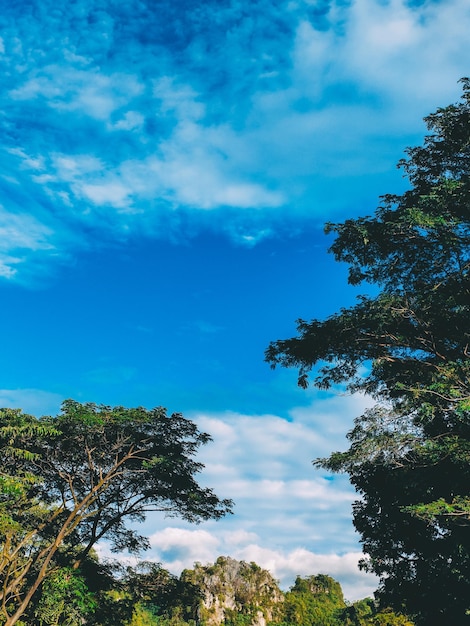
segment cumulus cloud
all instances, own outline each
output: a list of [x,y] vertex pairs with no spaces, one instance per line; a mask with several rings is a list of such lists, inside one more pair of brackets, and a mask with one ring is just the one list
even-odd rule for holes
[[219,540],[209,532],[204,530],[191,530],[168,527],[154,534],[149,537],[151,548],[156,551],[163,560],[168,568],[173,571],[180,571],[186,567],[190,567],[195,561],[207,562],[213,559],[213,555],[217,550]]
[[359,552],[351,552],[340,555],[334,554],[323,554],[315,553],[305,549],[297,549],[287,553],[263,548],[252,543],[239,551],[237,557],[246,561],[254,561],[271,572],[275,578],[279,580],[284,590],[293,584],[296,576],[307,576],[320,573],[327,574],[340,581],[346,600],[353,601],[372,595],[377,587],[377,581],[376,576],[359,571],[358,562],[364,556]]
[[203,479],[223,496],[232,498],[236,502],[235,516],[223,523],[254,532],[266,539],[277,540],[283,529],[292,529],[283,540],[285,547],[293,547],[300,537],[316,550],[329,549],[340,544],[345,551],[357,549],[357,539],[353,531],[351,520],[351,504],[355,495],[345,476],[331,476],[312,467],[311,461],[315,458],[346,447],[345,433],[351,426],[354,418],[372,403],[369,399],[359,396],[332,396],[321,401],[314,400],[311,406],[292,410],[290,420],[273,415],[242,415],[230,413],[212,415],[202,414],[193,416],[202,429],[211,433],[215,442],[200,453],[205,467]]
[[310,459],[346,447],[345,433],[352,425],[353,418],[371,404],[370,399],[359,396],[333,396],[321,399],[313,397],[311,406],[293,409],[289,420],[273,415],[245,415],[230,413],[193,415],[200,428],[211,433],[215,441],[198,455],[205,467],[200,479],[222,497],[232,497],[235,502],[234,514],[216,522],[205,522],[195,530],[183,522],[174,522],[170,525],[163,519],[151,516],[143,527],[151,537],[151,556],[176,573],[198,561],[205,563],[215,560],[220,554],[227,554],[236,558],[255,562],[269,569],[286,589],[293,584],[296,575],[327,573],[340,580],[349,600],[370,595],[377,585],[376,579],[359,571],[357,565],[360,555],[357,537],[354,532],[351,519],[351,504],[356,496],[346,477],[334,477],[312,467]]
[[[198,413],[191,416],[202,430],[210,432],[214,441],[199,452],[198,459],[206,466],[198,478],[201,484],[211,486],[220,497],[232,497],[235,501],[234,513],[220,520],[203,522],[196,527],[176,518],[169,519],[157,514],[150,514],[145,522],[139,525],[138,531],[149,537],[151,547],[145,558],[157,561],[176,574],[198,562],[205,563],[213,562],[220,554],[248,561],[254,561],[271,571],[285,589],[292,585],[297,575],[326,573],[340,580],[348,599],[353,600],[371,594],[378,584],[375,578],[359,571],[356,565],[360,556],[358,540],[351,523],[351,504],[356,495],[345,477],[333,477],[311,466],[311,458],[345,447],[344,433],[351,427],[353,418],[371,404],[370,399],[361,396],[323,395],[313,392],[311,406],[292,409],[287,420],[275,415],[244,415],[231,412],[217,413]],[[3,406],[18,407],[37,415],[58,413],[62,398],[56,394],[34,389],[0,390],[0,402]],[[99,370],[90,374],[99,379],[115,375],[114,370]],[[99,550],[103,557],[112,555],[104,542]],[[116,381],[125,379],[129,372],[118,371]]]
[[194,530],[172,527],[167,527],[150,536],[151,550],[148,556],[156,560],[173,573],[180,574],[183,569],[192,568],[196,562],[207,564],[214,562],[219,555],[226,555],[248,562],[254,562],[266,569],[277,579],[284,590],[292,586],[297,576],[307,576],[320,573],[327,574],[340,581],[346,598],[351,601],[371,596],[377,587],[377,580],[375,576],[359,571],[358,562],[364,556],[359,552],[350,552],[342,554],[315,553],[302,547],[288,551],[263,547],[258,536],[254,533],[241,530],[232,532],[210,532],[198,529]]

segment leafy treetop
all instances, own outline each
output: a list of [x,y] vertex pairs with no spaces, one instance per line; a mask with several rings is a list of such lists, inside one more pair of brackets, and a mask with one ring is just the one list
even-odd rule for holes
[[203,466],[193,458],[200,447],[210,441],[210,435],[199,431],[196,425],[179,414],[168,416],[164,408],[151,409],[99,406],[90,403],[84,404],[69,400],[63,404],[61,413],[55,417],[46,416],[38,420],[18,411],[4,410],[0,412],[0,528],[0,601],[7,626],[16,623],[45,579],[52,574],[59,558],[68,560],[76,569],[100,539],[108,538],[114,550],[140,551],[148,546],[148,541],[126,525],[127,521],[142,521],[149,511],[161,511],[168,515],[178,515],[192,522],[213,518],[219,518],[231,510],[231,501],[219,499],[212,490],[199,485],[195,478]]
[[[400,161],[413,186],[402,195],[385,195],[375,215],[326,225],[326,231],[336,233],[336,238],[330,249],[336,259],[349,263],[349,282],[355,286],[365,281],[379,287],[377,297],[361,296],[355,306],[345,309],[323,321],[298,321],[299,335],[291,339],[275,341],[269,347],[265,356],[270,364],[299,367],[299,384],[306,387],[311,368],[321,363],[313,383],[324,388],[346,381],[350,387],[402,402],[407,401],[414,409],[424,402],[432,411],[437,404],[440,408],[470,406],[469,366],[470,248],[470,81],[464,78],[462,103],[441,109],[425,119],[430,133],[423,146],[407,150],[408,158]],[[370,365],[369,375],[363,376],[363,364]]]

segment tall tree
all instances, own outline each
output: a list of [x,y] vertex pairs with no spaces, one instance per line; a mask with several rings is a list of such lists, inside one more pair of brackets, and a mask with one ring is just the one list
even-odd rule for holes
[[5,410],[0,413],[0,477],[6,477],[0,484],[0,589],[1,613],[6,625],[13,625],[20,619],[43,582],[57,570],[59,560],[77,568],[99,540],[105,538],[110,541],[113,549],[135,552],[148,547],[148,540],[126,526],[127,521],[142,521],[149,511],[161,511],[171,515],[178,515],[191,522],[220,517],[230,511],[231,501],[219,499],[211,489],[200,487],[194,476],[204,467],[193,458],[199,447],[210,441],[210,436],[199,431],[194,423],[177,414],[168,416],[162,407],[149,411],[141,407],[133,409],[82,404],[69,400],[64,403],[60,415],[37,420],[18,411]]
[[268,363],[299,367],[299,385],[307,386],[313,368],[313,383],[322,389],[343,382],[352,390],[372,394],[380,404],[358,419],[350,435],[350,450],[316,461],[326,469],[347,472],[362,499],[354,504],[354,520],[368,557],[362,565],[381,577],[380,593],[386,602],[415,616],[417,624],[470,623],[470,349],[470,81],[462,78],[463,94],[460,102],[438,110],[425,119],[429,132],[423,146],[407,149],[407,157],[399,163],[410,180],[410,189],[401,195],[384,195],[375,215],[326,225],[326,232],[337,235],[330,249],[337,260],[348,262],[350,284],[372,283],[376,295],[359,297],[355,306],[343,309],[325,320],[298,321],[299,336],[271,343],[266,353]]

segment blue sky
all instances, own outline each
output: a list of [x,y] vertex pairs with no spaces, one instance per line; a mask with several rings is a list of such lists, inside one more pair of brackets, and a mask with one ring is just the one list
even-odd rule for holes
[[406,183],[395,166],[406,146],[420,143],[425,132],[423,116],[459,98],[458,78],[470,74],[470,6],[466,0],[407,2],[403,0],[277,0],[205,2],[80,0],[63,2],[0,0],[1,123],[3,140],[0,155],[0,327],[2,336],[1,405],[19,407],[38,415],[58,411],[64,398],[110,404],[164,406],[194,419],[215,438],[200,455],[207,468],[201,479],[237,502],[234,516],[193,528],[174,519],[149,518],[144,527],[153,546],[147,555],[175,571],[225,554],[259,562],[289,587],[297,574],[328,573],[340,579],[350,600],[372,592],[376,581],[356,570],[360,545],[352,527],[350,505],[354,495],[345,477],[332,477],[312,468],[311,459],[345,446],[344,435],[370,399],[296,388],[296,372],[270,370],[262,358],[269,341],[293,335],[297,318],[323,317],[353,302],[356,292],[345,284],[346,270],[327,255],[328,239],[322,232],[324,222],[373,212],[380,194],[404,190]]

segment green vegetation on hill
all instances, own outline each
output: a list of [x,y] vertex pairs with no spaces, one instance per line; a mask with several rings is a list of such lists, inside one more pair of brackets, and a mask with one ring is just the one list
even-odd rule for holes
[[345,602],[340,584],[325,574],[298,578],[288,592],[282,592],[270,573],[254,563],[248,563],[227,557],[219,557],[214,564],[204,565],[196,563],[193,569],[184,571],[179,578],[173,575],[156,563],[142,562],[137,566],[125,568],[118,564],[101,564],[94,553],[76,570],[66,567],[56,570],[35,596],[21,620],[17,622],[20,626],[414,626],[409,620],[388,610],[381,611],[371,598],[349,604]]
[[186,582],[190,582],[194,588],[199,590],[202,600],[194,617],[208,626],[217,626],[222,623],[232,626],[249,626],[254,620],[258,623],[263,625],[272,621],[277,612],[278,605],[283,601],[283,595],[276,582],[268,571],[264,570],[254,563],[247,563],[227,557],[219,557],[213,565],[204,566],[200,564],[196,564],[193,570],[185,570],[180,577]]
[[[219,557],[213,565],[196,564],[193,570],[185,570],[179,580],[169,574],[168,585],[174,591],[178,582],[184,586],[179,590],[184,594],[173,593],[172,602],[168,603],[168,595],[161,586],[156,593],[142,598],[136,607],[129,626],[142,626],[156,624],[165,626],[414,626],[407,618],[387,610],[381,611],[371,598],[350,604],[345,602],[340,584],[332,578],[324,574],[297,578],[290,591],[283,593],[268,571],[264,570],[254,563],[245,563],[226,557]],[[164,569],[157,576],[168,576]],[[166,599],[164,603],[160,599],[163,592]]]
[[282,626],[298,625],[309,626],[315,626],[320,623],[326,626],[335,626],[341,623],[339,616],[346,606],[340,584],[328,576],[320,574],[316,576],[312,576],[305,578],[297,577],[294,585],[285,596]]

